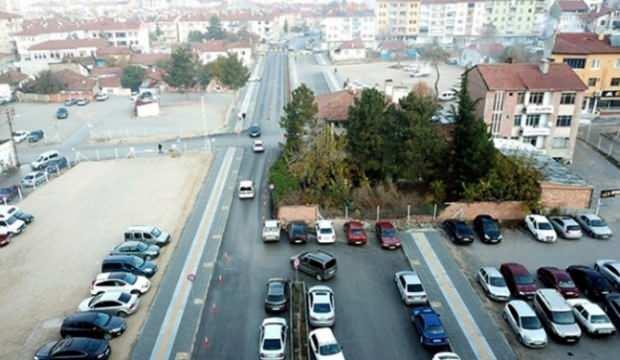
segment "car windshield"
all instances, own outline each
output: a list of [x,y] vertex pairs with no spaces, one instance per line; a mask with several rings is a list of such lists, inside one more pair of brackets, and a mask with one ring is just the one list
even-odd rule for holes
[[490,220],[486,219],[488,220],[483,220],[483,225],[486,231],[495,232],[499,231],[497,224],[494,221]]
[[321,228],[320,230],[320,234],[332,234],[332,229],[330,228]]
[[97,312],[95,317],[94,322],[95,324],[101,327],[105,326],[109,321],[111,317],[111,316],[105,313]]
[[118,299],[122,302],[124,303],[128,303],[130,301],[131,297],[131,295],[127,293],[121,293]]
[[281,341],[278,339],[265,339],[263,345],[263,349],[272,351],[281,349]]
[[601,219],[592,219],[590,222],[590,226],[595,227],[602,227],[606,226],[606,223]]
[[471,233],[470,229],[469,228],[466,224],[462,223],[456,223],[456,229],[459,233],[463,233],[467,234]]
[[315,303],[313,307],[313,311],[316,313],[326,313],[330,312],[331,308],[330,304],[326,303]]
[[396,233],[394,229],[387,229],[382,231],[382,236],[385,237],[395,237]]
[[143,266],[145,262],[142,258],[137,257],[133,257],[132,260],[134,266],[139,267]]
[[591,323],[596,324],[605,324],[610,322],[609,318],[605,315],[592,315],[590,321]]
[[559,287],[562,288],[575,288],[575,285],[573,281],[571,280],[560,280],[558,283]]
[[489,281],[490,283],[490,285],[498,287],[504,287],[507,285],[502,277],[490,277]]
[[240,191],[245,192],[251,192],[252,190],[252,188],[251,187],[243,186],[244,187],[240,187]]
[[426,328],[426,332],[430,334],[436,335],[443,334],[444,332],[442,327],[438,325],[431,325]]
[[557,311],[551,313],[552,315],[552,321],[557,324],[566,325],[573,324],[575,321],[574,316],[572,311]]
[[351,229],[351,234],[357,236],[362,236],[364,233],[365,232],[361,229]]
[[407,287],[407,292],[422,292],[423,290],[423,288],[421,284],[408,284]]
[[579,231],[581,230],[579,226],[577,225],[570,225],[568,226],[567,227],[567,231]]
[[6,220],[6,222],[9,226],[10,225],[14,224],[17,220],[17,218],[13,215],[9,216]]
[[322,355],[332,355],[337,354],[341,352],[341,347],[337,344],[330,344],[326,345],[320,346],[319,350],[319,354]]
[[144,243],[140,243],[142,242],[139,243],[138,242],[136,247],[138,251],[145,251],[148,247],[149,246]]
[[534,283],[534,280],[532,276],[528,274],[526,275],[519,275],[515,276],[515,283],[518,285],[530,285]]
[[538,226],[539,230],[551,230],[552,228],[550,224],[546,222],[541,222],[537,224],[539,225]]
[[160,229],[156,228],[153,228],[152,232],[151,230],[151,235],[153,235],[154,237],[158,237],[162,234],[161,233]]
[[129,284],[135,284],[135,283],[137,280],[137,276],[133,274],[129,273],[124,273],[123,279]]
[[522,327],[523,329],[532,330],[539,329],[541,328],[541,324],[539,320],[536,316],[526,316],[521,318]]

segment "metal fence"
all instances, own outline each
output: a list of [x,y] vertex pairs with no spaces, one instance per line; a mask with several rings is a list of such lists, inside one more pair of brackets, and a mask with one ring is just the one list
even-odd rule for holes
[[606,126],[589,124],[589,125],[579,127],[578,138],[584,141],[595,148],[601,153],[611,158],[620,163],[620,126]]
[[355,219],[373,222],[382,219],[401,220],[409,224],[434,221],[439,213],[443,209],[443,205],[427,204],[410,204],[403,207],[395,207],[381,206],[362,208],[363,207],[344,206],[341,208],[320,208],[321,217],[328,218]]

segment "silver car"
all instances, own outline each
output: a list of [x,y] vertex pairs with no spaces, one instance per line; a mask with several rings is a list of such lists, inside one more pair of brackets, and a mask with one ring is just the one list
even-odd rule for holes
[[576,217],[577,222],[581,225],[584,232],[588,235],[594,238],[605,239],[611,238],[613,234],[611,230],[607,225],[603,219],[598,216],[594,214],[581,214]]
[[42,171],[35,171],[29,173],[22,178],[21,182],[22,186],[27,187],[35,187],[47,181],[48,180],[47,173],[46,173]]
[[270,318],[267,318],[262,322],[259,335],[259,360],[282,360],[286,358],[287,330],[287,324],[286,319],[278,317],[274,317]]
[[134,255],[146,260],[150,260],[155,258],[159,256],[160,250],[159,246],[155,245],[150,245],[141,241],[125,241],[114,248],[110,253],[110,255]]
[[112,272],[108,273],[101,273],[96,276],[95,280],[92,281],[90,288],[90,293],[94,296],[104,292],[114,291],[119,292],[125,292],[140,295],[145,293],[151,288],[151,282],[145,277],[126,272]]
[[488,296],[490,298],[497,301],[508,301],[510,298],[510,291],[508,288],[503,276],[496,268],[492,267],[482,267],[477,274],[477,279],[483,289]]
[[616,329],[609,318],[598,304],[593,303],[586,299],[578,298],[576,299],[569,299],[565,301],[573,308],[573,312],[577,321],[589,334],[596,335],[613,335],[616,331]]
[[123,317],[133,314],[137,310],[139,303],[138,295],[122,292],[106,292],[86,299],[81,302],[78,307],[78,311],[95,311],[109,313],[107,314]]
[[558,234],[560,236],[565,239],[578,239],[582,237],[582,233],[580,225],[570,216],[553,216],[548,218],[552,225]]
[[617,288],[615,289],[620,289],[620,261],[616,260],[597,260],[594,265],[594,269],[601,273],[604,277],[608,279],[611,284]]
[[547,343],[547,335],[535,312],[528,303],[522,300],[512,300],[506,304],[502,315],[508,324],[510,328],[515,334],[520,342],[525,346],[532,348],[543,348]]
[[334,325],[335,321],[335,305],[334,294],[331,288],[319,285],[311,287],[308,291],[308,305],[309,321],[312,326],[317,327],[330,327]]

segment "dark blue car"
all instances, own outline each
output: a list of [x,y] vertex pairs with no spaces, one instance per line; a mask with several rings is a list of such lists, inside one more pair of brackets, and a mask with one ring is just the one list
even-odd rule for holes
[[48,161],[45,171],[49,174],[55,174],[59,173],[64,169],[68,167],[68,161],[66,157],[62,157]]
[[28,137],[28,142],[31,143],[35,143],[43,139],[45,135],[43,130],[34,130],[32,131],[31,131]]
[[16,185],[0,188],[0,202],[3,203],[8,203],[12,201],[18,197],[19,195],[18,186]]
[[68,110],[66,108],[62,107],[61,107],[57,110],[56,114],[56,118],[59,119],[64,119],[68,118],[69,114]]
[[261,134],[261,129],[259,125],[255,124],[254,124],[252,125],[251,125],[248,131],[250,137],[259,137]]
[[410,317],[420,337],[421,344],[426,347],[444,347],[449,345],[448,338],[441,322],[439,314],[434,311],[431,307],[425,306],[415,307],[410,310]]
[[580,265],[572,265],[566,269],[573,281],[584,296],[596,302],[603,301],[605,296],[613,290],[611,285],[607,279],[600,273],[588,266]]
[[90,359],[95,360],[108,359],[111,351],[109,344],[107,340],[79,337],[73,337],[51,342],[41,347],[36,353],[34,358],[38,360],[65,359]]

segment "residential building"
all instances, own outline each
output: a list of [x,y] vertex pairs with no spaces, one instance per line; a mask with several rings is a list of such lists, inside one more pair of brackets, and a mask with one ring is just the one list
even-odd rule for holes
[[476,111],[489,127],[489,131],[494,138],[513,139],[530,144],[554,159],[568,162],[572,161],[581,110],[580,105],[587,87],[568,65],[560,63],[556,64],[544,61],[539,64],[481,64],[469,70],[467,87],[470,94],[477,103]]
[[101,93],[104,93],[112,95],[128,95],[131,93],[131,89],[124,89],[121,84],[121,79],[123,71],[121,67],[97,67],[92,70],[89,77],[96,79]]
[[376,0],[375,12],[377,21],[377,33],[380,38],[413,39],[419,34],[421,0]]
[[556,29],[560,32],[583,32],[585,29],[585,24],[584,17],[589,11],[588,5],[582,0],[558,0],[553,6],[560,14],[559,22]]
[[317,116],[319,121],[324,123],[332,128],[332,130],[339,134],[343,132],[348,118],[348,110],[350,106],[354,104],[355,100],[358,96],[358,94],[351,90],[343,90],[335,92],[316,96],[315,101],[318,108],[318,112]]
[[614,9],[606,7],[600,7],[586,14],[582,17],[587,31],[599,34],[620,34],[620,9]]
[[486,20],[487,32],[492,33],[497,36],[506,37],[530,37],[540,35],[547,20],[547,14],[549,9],[552,4],[552,0],[488,0],[484,2],[486,10]]
[[219,57],[226,57],[229,55],[236,55],[242,64],[249,67],[252,62],[252,48],[249,43],[243,42],[228,43],[222,40],[216,40],[212,41],[208,41],[204,43],[198,43],[192,44],[192,50],[198,57],[202,64],[207,64],[215,60]]
[[21,58],[19,64],[21,71],[30,75],[34,75],[43,70],[48,70],[50,64],[61,63],[69,60],[81,58],[96,58],[98,49],[109,47],[110,43],[103,39],[70,39],[68,40],[50,40],[32,46],[20,53]]
[[196,31],[203,33],[207,33],[210,23],[210,19],[214,14],[210,13],[198,12],[193,12],[191,13],[182,15],[175,21],[177,26],[178,32],[178,37],[180,42],[184,42],[188,41],[188,37],[191,32]]
[[620,112],[620,38],[616,36],[607,36],[603,34],[587,33],[559,33],[556,37],[552,53],[553,62],[568,64],[587,86],[583,108],[586,112]]
[[455,37],[474,36],[479,36],[483,33],[487,19],[487,5],[485,1],[475,0],[421,0],[419,36],[424,40],[436,40],[442,43],[452,43]]
[[275,22],[273,17],[269,14],[257,13],[245,12],[228,13],[220,15],[221,24],[223,29],[230,32],[236,33],[243,29],[257,36],[262,40],[270,41],[271,40],[277,39],[282,30],[279,25]]
[[350,41],[346,41],[342,43],[334,49],[330,50],[329,55],[332,61],[349,61],[362,60],[367,57],[367,51],[363,42],[358,39]]
[[349,42],[359,38],[367,47],[374,47],[377,33],[374,13],[371,11],[361,11],[355,12],[339,10],[327,12],[321,21],[321,33],[322,39],[328,43],[328,49],[333,49],[338,46],[343,42]]
[[13,42],[10,36],[10,34],[21,31],[21,28],[23,20],[21,16],[1,11],[0,12],[0,53],[9,54],[15,53],[15,47]]

